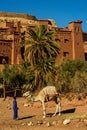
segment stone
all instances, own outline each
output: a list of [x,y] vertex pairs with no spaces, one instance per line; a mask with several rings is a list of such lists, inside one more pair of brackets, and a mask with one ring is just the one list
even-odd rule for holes
[[64,125],[68,124],[72,121],[69,119],[65,119],[63,122]]

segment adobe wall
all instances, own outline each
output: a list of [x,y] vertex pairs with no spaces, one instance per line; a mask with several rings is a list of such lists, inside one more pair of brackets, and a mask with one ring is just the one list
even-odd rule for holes
[[31,20],[37,20],[35,16],[30,15],[26,14],[20,14],[14,13],[4,12],[0,12],[0,17],[14,17],[23,18]]
[[0,64],[2,63],[3,59],[5,59],[7,64],[17,64],[19,62],[18,59],[18,58],[20,54],[20,45],[19,47],[20,43],[21,34],[20,31],[20,27],[19,22],[16,23],[16,27],[14,22],[9,22],[5,21],[2,25],[2,23],[0,23],[2,26],[2,28],[0,25]]
[[72,56],[73,58],[72,53],[72,45],[71,32],[69,31],[63,31],[61,28],[61,30],[57,32],[56,40],[60,46],[60,53],[57,58],[56,61],[59,62],[64,58],[69,59],[73,59]]
[[81,26],[82,22],[83,21],[77,20],[79,21],[71,22],[69,24],[69,29],[71,32],[72,43],[72,47],[73,53],[72,51],[73,57],[73,59],[80,59],[84,60],[85,59],[84,56],[84,51],[83,42],[83,38],[82,25]]
[[[86,53],[87,51],[87,47],[86,43],[87,39],[87,34],[82,32],[82,21],[78,21],[70,22],[67,28],[58,28],[55,22],[56,21],[50,20],[52,19],[44,20],[36,20],[35,16],[31,16],[26,14],[22,14],[8,13],[4,13],[0,12],[0,47],[0,59],[2,60],[1,58],[6,57],[8,61],[8,64],[20,64],[20,63],[22,59],[20,44],[21,40],[23,40],[22,38],[27,36],[27,28],[30,28],[35,29],[35,26],[38,25],[46,25],[48,28],[48,30],[55,30],[56,34],[55,34],[54,38],[56,41],[60,46],[60,53],[56,59],[56,62],[59,63],[63,58],[70,59],[80,59],[84,60],[84,53]],[[1,64],[1,60],[0,62]]]

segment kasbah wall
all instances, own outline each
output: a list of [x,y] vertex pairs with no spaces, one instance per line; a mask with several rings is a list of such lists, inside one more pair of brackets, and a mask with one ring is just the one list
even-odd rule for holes
[[26,36],[27,27],[28,28],[35,28],[36,25],[47,25],[49,30],[55,30],[56,32],[55,38],[56,42],[60,45],[60,53],[56,59],[57,64],[58,63],[60,62],[62,58],[71,59],[78,59],[87,60],[87,33],[82,31],[82,21],[79,20],[71,22],[68,25],[68,27],[62,28],[57,27],[57,26],[54,20],[50,19],[44,20],[39,20],[34,16],[33,16],[26,14],[18,14],[12,13],[0,12],[0,64],[2,64],[5,62],[8,64],[12,65],[13,64],[20,64],[23,58],[24,58],[23,55],[24,47],[23,49],[20,45],[21,40],[25,40],[23,38],[27,37]]

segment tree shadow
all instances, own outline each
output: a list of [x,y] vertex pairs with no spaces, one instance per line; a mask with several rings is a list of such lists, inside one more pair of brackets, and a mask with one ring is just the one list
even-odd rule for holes
[[18,118],[18,120],[28,119],[33,117],[35,116],[25,116],[27,117]]

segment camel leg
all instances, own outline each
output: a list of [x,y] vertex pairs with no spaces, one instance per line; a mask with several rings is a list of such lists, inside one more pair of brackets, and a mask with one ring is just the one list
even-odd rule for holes
[[57,114],[58,110],[58,104],[56,104],[56,109],[54,114],[52,115],[55,116]]
[[59,101],[58,106],[59,117],[61,114],[61,103]]
[[47,117],[46,116],[46,111],[45,104],[46,103],[42,102],[43,112],[43,118]]
[[57,113],[58,111],[60,116],[61,115],[61,111],[60,113],[61,109],[61,105],[59,97],[58,99],[57,97],[55,101],[56,103],[56,109],[54,114],[53,115],[54,117]]

